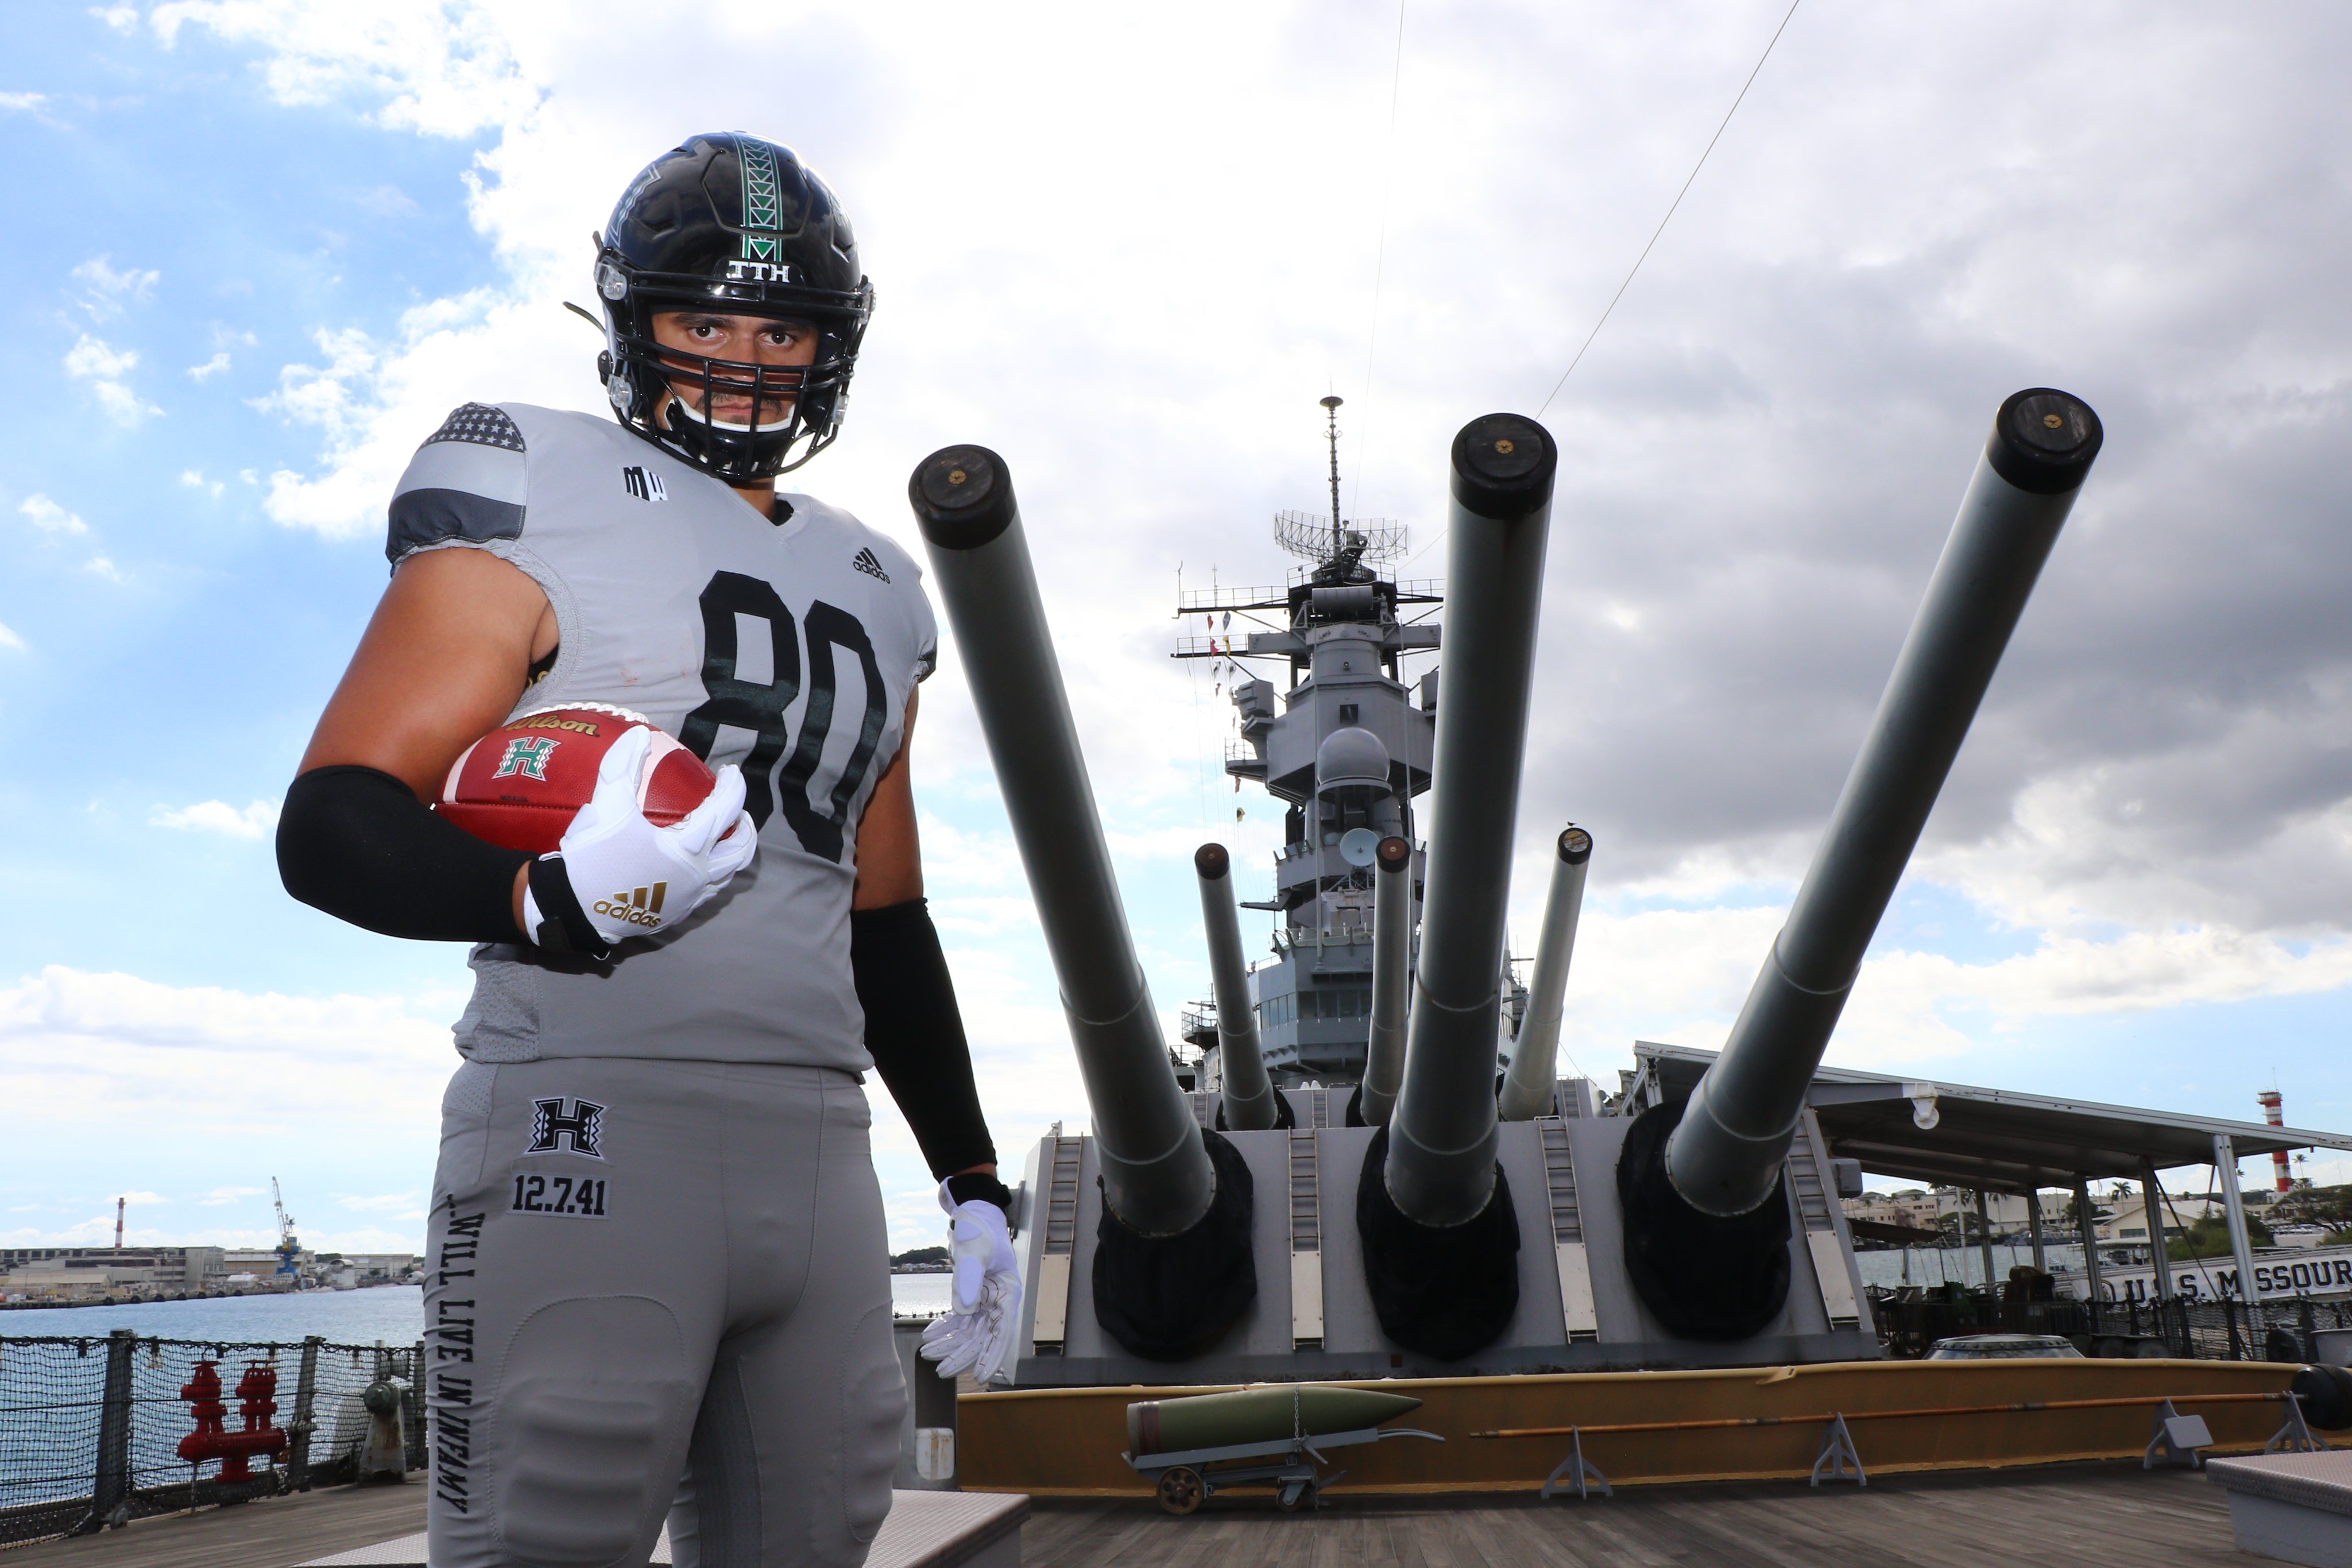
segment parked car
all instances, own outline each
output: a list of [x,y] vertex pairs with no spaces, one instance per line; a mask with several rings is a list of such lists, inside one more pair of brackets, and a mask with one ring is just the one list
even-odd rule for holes
[[2068,1339],[2054,1335],[2018,1333],[1982,1333],[1945,1338],[1933,1343],[1927,1360],[2028,1359],[2082,1358],[2082,1353]]

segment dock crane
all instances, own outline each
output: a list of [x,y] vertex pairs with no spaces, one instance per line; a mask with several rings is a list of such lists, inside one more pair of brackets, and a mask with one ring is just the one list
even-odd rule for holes
[[298,1276],[298,1260],[301,1246],[294,1230],[295,1220],[288,1214],[283,1203],[278,1179],[273,1176],[271,1189],[279,1240],[276,1249],[278,1261],[276,1272],[290,1281]]

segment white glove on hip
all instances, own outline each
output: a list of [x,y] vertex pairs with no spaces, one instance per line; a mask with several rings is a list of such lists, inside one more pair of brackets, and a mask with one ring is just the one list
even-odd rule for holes
[[937,1363],[940,1376],[954,1376],[969,1369],[977,1382],[1011,1381],[1006,1370],[1019,1329],[1022,1286],[1005,1215],[995,1204],[978,1199],[955,1203],[943,1181],[938,1192],[941,1207],[951,1217],[951,1249],[954,1260],[954,1295],[950,1312],[933,1322],[924,1333],[920,1354]]
[[[719,893],[757,852],[757,830],[743,809],[746,789],[739,768],[730,763],[718,770],[713,789],[702,803],[673,827],[656,826],[641,809],[643,780],[654,731],[642,726],[632,727],[612,745],[601,760],[595,791],[569,824],[556,854],[586,919],[608,946],[630,937],[655,936],[680,923]],[[544,915],[529,892],[525,893],[527,928],[537,931]]]

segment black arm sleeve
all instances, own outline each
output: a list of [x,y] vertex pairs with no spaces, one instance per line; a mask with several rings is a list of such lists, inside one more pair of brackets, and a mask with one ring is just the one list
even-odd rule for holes
[[947,964],[925,899],[851,914],[853,967],[856,988],[866,1018],[866,1044],[886,1085],[912,1129],[935,1178],[996,1160],[995,1151],[979,1103],[970,1053]]
[[281,881],[293,897],[326,913],[379,934],[424,940],[513,943],[520,939],[511,911],[515,873],[534,857],[477,839],[434,812],[395,777],[371,768],[339,765],[315,768],[296,778],[287,793],[275,841]]

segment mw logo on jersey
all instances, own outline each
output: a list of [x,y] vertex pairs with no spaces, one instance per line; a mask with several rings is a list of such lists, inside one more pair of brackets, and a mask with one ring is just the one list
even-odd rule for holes
[[666,499],[666,488],[660,476],[640,465],[628,465],[622,469],[625,488],[631,497],[646,501],[661,501]]
[[604,1157],[601,1150],[602,1120],[607,1107],[583,1099],[558,1097],[534,1100],[531,1139],[525,1154],[560,1153],[568,1145],[569,1152],[601,1160]]
[[546,737],[519,737],[509,739],[493,778],[518,776],[541,781],[547,779],[546,768],[550,758],[559,743],[556,739]]
[[861,548],[852,561],[854,570],[876,578],[887,584],[891,580],[870,548]]
[[649,887],[639,886],[626,893],[616,893],[596,902],[593,907],[596,914],[650,929],[658,929],[662,924],[661,913],[667,888],[667,882],[656,882]]

